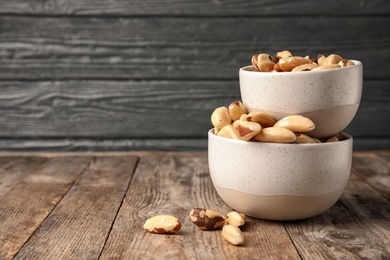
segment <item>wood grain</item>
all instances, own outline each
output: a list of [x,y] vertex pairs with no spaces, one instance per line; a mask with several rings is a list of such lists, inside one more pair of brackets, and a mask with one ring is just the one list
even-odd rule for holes
[[[0,79],[118,79],[140,79],[144,80],[159,79],[236,79],[239,68],[249,64],[253,53],[263,52],[273,54],[287,47],[295,55],[311,55],[315,57],[320,53],[326,54],[337,53],[346,58],[361,60],[364,65],[364,74],[366,78],[389,78],[390,65],[387,61],[390,50],[389,42],[390,28],[382,24],[390,24],[390,17],[367,17],[363,20],[359,17],[289,17],[247,17],[210,19],[186,17],[115,18],[8,16],[0,16]],[[287,36],[290,31],[295,32]]]
[[1,137],[40,137],[98,137],[121,138],[166,138],[170,137],[187,138],[206,137],[208,130],[212,127],[210,116],[215,106],[226,105],[239,98],[239,89],[237,83],[221,81],[216,82],[212,81],[187,82],[183,81],[170,82],[164,81],[141,82],[137,81],[88,81],[20,82],[0,82],[0,106],[4,112],[0,116]]
[[[112,152],[117,151],[117,152],[162,151],[207,151],[207,138],[177,138],[145,139],[110,139],[100,138],[94,139],[74,138],[60,138],[56,139],[46,138],[35,138],[31,139],[25,138],[19,139],[0,139],[0,151],[5,152],[11,152],[20,153],[28,151],[36,151],[49,153],[52,152],[59,152],[63,151],[68,152]],[[354,137],[353,146],[354,151],[371,150],[384,150],[390,148],[390,139],[385,137],[379,138],[374,138]]]
[[[5,185],[0,185],[0,192],[8,190],[0,196],[0,259],[163,259],[167,258],[178,259],[390,259],[390,200],[377,182],[372,182],[370,178],[380,177],[384,180],[389,178],[388,173],[390,153],[386,150],[354,152],[353,168],[348,185],[339,201],[325,213],[305,220],[279,222],[249,218],[243,229],[245,243],[241,246],[232,246],[223,239],[219,231],[201,231],[191,223],[188,214],[192,207],[206,207],[225,214],[231,210],[218,196],[212,184],[209,173],[206,152],[156,152],[48,153],[1,153],[0,158],[0,179]],[[178,233],[170,235],[156,235],[143,230],[142,226],[146,219],[157,214],[173,214],[182,221],[182,228]]]
[[[390,257],[389,245],[390,241],[388,238],[390,234],[388,227],[390,211],[389,203],[386,199],[355,176],[352,175],[347,187],[340,200],[328,211],[316,217],[310,219],[288,223],[284,223],[302,259],[386,259]],[[385,205],[380,210],[377,205]],[[376,212],[375,216],[370,212]]]
[[[10,140],[8,139],[4,140],[0,139],[0,150],[3,152],[9,152],[13,151],[19,153],[29,151],[52,152],[69,151],[90,152],[105,151],[110,152],[117,151],[121,152],[122,151],[203,151],[207,150],[207,138],[174,138],[168,139],[164,138],[156,139],[105,139],[101,138],[95,139],[91,139],[75,138],[77,139],[67,138],[49,139],[45,138],[41,139],[21,139],[19,138]],[[384,144],[382,139],[378,139],[374,142],[370,141],[370,145],[374,145],[375,147],[379,147]]]
[[43,1],[33,0],[20,0],[18,1],[1,1],[1,5],[0,14],[10,14],[59,15],[149,15],[181,15],[206,16],[247,15],[300,15],[304,14],[321,15],[334,15],[383,14],[388,14],[389,6],[389,2],[385,0],[366,0],[362,1],[354,0],[352,1],[348,0],[324,2],[320,0],[304,1],[295,0],[289,1],[278,1],[266,0],[258,1],[254,0],[244,1],[209,1],[201,0],[196,2],[185,0],[176,1],[168,0],[163,2],[150,0],[145,1],[137,0],[130,1],[120,0],[113,0],[108,2],[103,0],[92,1],[88,0],[79,1],[73,0],[66,1],[54,0]]
[[9,192],[0,197],[0,259],[8,259],[13,257],[23,245],[69,189],[74,182],[87,166],[90,159],[89,157],[69,157],[65,158],[55,158],[47,160],[44,164],[42,164],[27,176]]
[[[372,237],[368,243],[376,244],[370,248],[372,253],[371,257],[382,259],[390,258],[390,231],[389,227],[390,219],[390,199],[381,195],[381,189],[376,190],[371,187],[366,182],[362,182],[360,178],[355,178],[353,174],[349,182],[346,190],[340,199],[344,205],[348,208],[348,211],[367,237]],[[387,184],[390,177],[387,175]],[[371,258],[369,254],[367,258]],[[362,252],[363,255],[366,252]]]
[[[389,105],[390,89],[383,86],[390,83],[386,81],[380,80],[374,80],[372,81],[365,81],[363,85],[363,91],[360,105],[356,115],[348,127],[344,131],[351,134],[354,137],[363,137],[367,138],[384,137],[383,141],[387,139],[387,144],[383,143],[382,149],[390,149],[389,140],[389,133],[385,129],[390,126],[390,103]],[[369,150],[375,150],[374,146]]]
[[[206,232],[200,230],[191,223],[188,214],[193,207],[205,207],[225,214],[231,210],[217,195],[212,185],[208,172],[207,156],[182,157],[163,157],[147,156],[141,158],[129,188],[131,192],[127,193],[100,259],[125,258],[141,258],[154,259],[158,258],[199,259],[238,259],[249,258],[266,253],[288,259],[300,259],[281,224],[268,224],[264,222],[259,225],[264,231],[261,236],[256,232],[251,231],[255,225],[249,220],[248,229],[244,231],[246,242],[244,247],[233,247],[221,238],[220,230]],[[178,233],[168,236],[152,234],[142,229],[143,224],[148,218],[160,214],[170,214],[179,218],[182,223],[182,229]],[[263,241],[274,241],[278,243],[263,243]],[[284,250],[280,251],[281,246]]]
[[388,164],[388,160],[384,160],[375,156],[376,157],[358,156],[354,156],[353,161],[353,169],[356,174],[366,182],[378,191],[385,197],[390,201],[390,165]]
[[[240,100],[238,81],[110,81],[106,80],[102,81],[91,80],[85,81],[8,81],[0,82],[0,107],[3,112],[0,116],[0,137],[8,138],[39,137],[49,138],[62,137],[87,139],[93,137],[119,139],[132,139],[137,138],[150,139],[173,138],[207,138],[207,131],[212,127],[210,116],[215,107],[228,106],[233,100]],[[364,91],[361,104],[358,113],[350,125],[345,131],[356,138],[363,137],[388,137],[388,133],[382,129],[390,129],[390,121],[387,117],[390,113],[390,104],[388,100],[390,92],[386,81],[366,81],[364,87]],[[72,141],[63,139],[63,144]],[[368,120],[371,127],[366,127]]]
[[41,150],[71,151],[80,150],[203,150],[207,149],[207,131],[211,126],[209,118],[212,110],[240,98],[238,86],[238,68],[249,64],[252,53],[265,52],[272,54],[287,48],[298,56],[337,53],[345,57],[362,61],[364,65],[364,91],[361,105],[356,117],[345,131],[354,137],[354,149],[390,149],[390,137],[384,129],[389,129],[389,84],[390,26],[390,4],[388,0],[292,1],[253,0],[245,1],[201,1],[180,0],[176,1],[134,0],[90,1],[28,0],[0,1],[0,151]]
[[20,181],[26,177],[29,173],[34,171],[40,164],[44,162],[44,158],[28,157],[21,158],[15,157],[6,158],[0,157],[0,196],[4,195],[14,188]]
[[99,256],[126,191],[137,161],[137,157],[96,157],[85,172],[61,201],[16,255],[15,259],[30,259],[38,255],[43,255],[48,259],[97,259]]

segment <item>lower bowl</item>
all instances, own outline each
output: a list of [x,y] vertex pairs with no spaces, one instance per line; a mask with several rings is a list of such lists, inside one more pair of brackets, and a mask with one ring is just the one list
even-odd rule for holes
[[329,209],[340,197],[347,184],[351,171],[353,144],[353,140],[350,135],[343,133],[346,139],[338,142],[309,144],[292,144],[266,143],[236,140],[222,137],[215,135],[212,128],[208,134],[208,157],[210,174],[214,187],[221,198],[231,207],[237,211],[253,217],[271,220],[294,220],[312,217],[322,213]]

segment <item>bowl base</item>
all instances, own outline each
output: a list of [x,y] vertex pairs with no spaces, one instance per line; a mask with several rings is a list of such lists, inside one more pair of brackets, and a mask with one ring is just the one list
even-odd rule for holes
[[343,191],[336,191],[329,193],[316,196],[297,196],[287,195],[265,196],[254,195],[245,193],[230,189],[223,188],[216,186],[215,187],[219,195],[230,207],[239,212],[252,217],[269,220],[276,220],[280,221],[285,220],[295,220],[309,218],[320,214],[326,211],[337,202]]

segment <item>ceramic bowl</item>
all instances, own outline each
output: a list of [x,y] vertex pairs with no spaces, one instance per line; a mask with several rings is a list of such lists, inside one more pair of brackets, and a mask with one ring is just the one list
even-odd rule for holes
[[299,114],[310,118],[316,124],[316,129],[309,133],[310,136],[321,138],[332,136],[342,131],[347,127],[354,117],[358,109],[360,103],[362,91],[362,81],[363,75],[361,62],[354,60],[355,65],[348,67],[317,71],[293,72],[283,72],[277,73],[252,71],[252,66],[243,67],[239,71],[240,88],[242,101],[249,112],[260,110],[269,112],[276,120],[291,114]]
[[208,157],[210,174],[214,186],[220,197],[233,209],[253,217],[271,220],[292,220],[308,218],[322,213],[329,209],[340,197],[347,184],[351,171],[353,138],[349,135],[344,133],[346,140],[330,143],[302,144],[290,144],[266,143],[236,140],[218,136],[211,129],[208,134]]

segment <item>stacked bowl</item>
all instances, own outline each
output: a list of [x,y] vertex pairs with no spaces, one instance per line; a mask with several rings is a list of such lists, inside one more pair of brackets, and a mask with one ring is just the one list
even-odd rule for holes
[[[208,134],[208,151],[210,175],[215,188],[222,199],[233,209],[253,217],[271,220],[292,220],[308,218],[322,213],[329,209],[340,197],[347,184],[351,170],[353,146],[353,139],[348,133],[342,133],[344,137],[343,141],[300,144],[290,143],[271,143],[236,140],[218,136],[212,128]],[[352,66],[332,69],[314,71],[273,73],[254,71],[253,66],[247,66],[239,69],[240,88],[242,102],[248,112],[259,111],[266,111],[277,120],[290,115],[300,115],[310,118],[315,124],[315,129],[306,134],[319,139],[326,139],[343,131],[353,119],[357,112],[360,103],[362,91],[362,63],[354,59]]]

